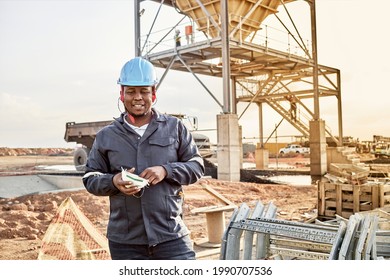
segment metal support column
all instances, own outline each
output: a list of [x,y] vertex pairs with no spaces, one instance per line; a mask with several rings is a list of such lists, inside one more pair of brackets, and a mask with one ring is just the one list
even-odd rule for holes
[[260,148],[264,148],[264,137],[263,120],[263,103],[255,103],[258,105],[259,119],[258,118],[259,124],[259,134]]
[[221,0],[221,27],[222,61],[222,66],[223,88],[223,113],[232,113],[231,105],[231,101],[230,78],[230,57],[229,36],[229,32],[228,9],[228,0]]
[[317,46],[316,21],[316,17],[315,0],[309,0],[310,9],[311,17],[311,26],[312,48],[312,57],[314,66],[313,67],[313,73],[314,105],[314,120],[319,120],[320,118],[319,98],[318,77],[318,67]]
[[259,118],[258,117],[259,123],[259,143],[257,143],[256,148],[255,156],[256,168],[257,169],[263,170],[268,168],[269,160],[269,151],[264,146],[264,141],[263,120],[263,103],[261,103],[255,102],[258,106]]
[[133,25],[134,31],[134,36],[135,40],[134,41],[135,45],[134,48],[135,52],[135,56],[139,56],[141,55],[140,42],[141,33],[140,28],[140,18],[139,14],[140,10],[140,1],[133,1],[134,6],[133,13],[133,17],[134,21]]
[[340,72],[338,69],[337,82],[337,86],[339,91],[337,96],[338,108],[338,121],[339,135],[339,139],[338,146],[343,146],[343,124],[342,111],[342,107],[341,88],[341,81]]
[[242,154],[241,153],[241,141],[237,115],[233,112],[232,105],[231,81],[230,62],[230,50],[229,45],[230,39],[229,35],[228,4],[228,0],[221,0],[221,34],[220,32],[221,40],[223,90],[223,113],[217,116],[218,144],[217,150],[218,166],[218,179],[232,181],[240,181],[240,171]]
[[327,145],[326,143],[325,122],[320,119],[319,92],[318,69],[317,45],[316,22],[316,15],[315,0],[307,0],[310,6],[311,22],[312,49],[313,69],[313,87],[314,109],[313,120],[309,123],[310,129],[310,170],[310,174],[314,176],[320,176],[324,175],[327,171],[327,153],[326,149]]
[[231,77],[232,83],[232,105],[233,103],[232,109],[232,113],[237,114],[237,100],[236,98],[237,94],[236,90],[237,92],[236,81],[236,77]]

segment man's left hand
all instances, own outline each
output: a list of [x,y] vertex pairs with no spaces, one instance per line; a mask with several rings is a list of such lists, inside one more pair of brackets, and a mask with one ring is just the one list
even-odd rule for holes
[[146,168],[139,176],[148,180],[150,185],[155,185],[160,182],[166,177],[167,173],[164,167],[160,166],[154,166],[152,167]]

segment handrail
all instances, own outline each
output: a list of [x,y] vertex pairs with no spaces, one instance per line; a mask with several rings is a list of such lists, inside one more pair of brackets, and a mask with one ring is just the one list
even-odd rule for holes
[[[181,46],[189,46],[193,44],[210,40],[210,30],[214,28],[213,24],[208,24],[203,28],[194,28],[193,21],[202,20],[210,23],[208,16],[203,18],[182,20],[175,25],[176,29],[171,27],[153,31],[147,34],[141,35],[140,39],[143,46],[144,44],[143,54],[150,53],[152,49],[158,52],[173,49],[175,45],[174,41],[175,29],[181,30],[185,30],[187,26],[192,26],[193,33],[189,35],[182,32],[185,36],[186,41],[182,39]],[[281,51],[309,59],[306,51],[302,49],[302,45],[293,40],[290,33],[267,24],[261,24],[258,22],[252,20],[248,20],[254,26],[259,25],[259,30],[253,32],[246,38],[240,41],[241,44],[245,42]],[[241,25],[237,25],[238,29],[236,32],[249,32]],[[308,39],[304,47],[310,49],[310,43]],[[237,16],[238,18],[241,16],[230,14],[231,17]],[[212,17],[216,15],[214,14],[209,16]]]

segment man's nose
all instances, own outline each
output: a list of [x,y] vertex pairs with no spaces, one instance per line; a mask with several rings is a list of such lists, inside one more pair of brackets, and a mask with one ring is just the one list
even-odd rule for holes
[[134,94],[134,99],[142,99],[142,95],[140,90],[136,90]]

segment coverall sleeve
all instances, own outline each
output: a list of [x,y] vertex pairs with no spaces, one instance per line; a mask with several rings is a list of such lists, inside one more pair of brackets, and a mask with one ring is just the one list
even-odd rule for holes
[[163,165],[167,172],[166,180],[171,180],[178,184],[182,185],[186,185],[194,183],[200,179],[204,174],[204,164],[203,160],[195,143],[192,135],[182,122],[178,122],[178,135],[179,147],[177,152],[178,156],[178,162],[174,162]]
[[84,185],[88,192],[98,196],[106,196],[113,195],[119,193],[119,190],[114,186],[113,181],[114,174],[110,173],[110,169],[108,159],[104,152],[103,148],[99,148],[99,135],[97,135],[88,157],[85,174],[83,177],[83,181]]

